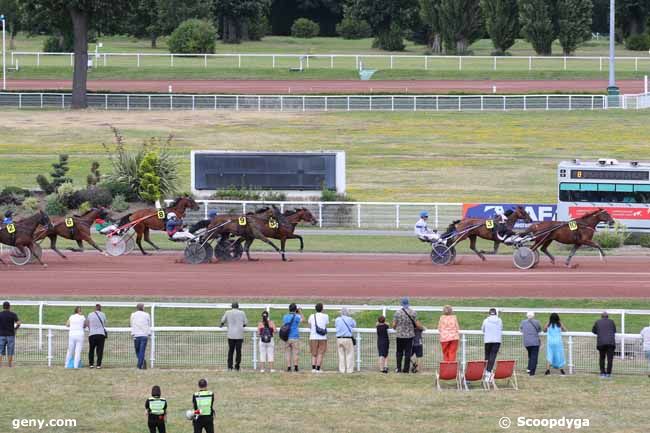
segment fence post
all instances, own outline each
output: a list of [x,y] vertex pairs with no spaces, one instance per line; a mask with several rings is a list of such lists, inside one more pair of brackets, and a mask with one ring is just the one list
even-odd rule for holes
[[325,108],[324,106],[326,113],[328,110],[328,96],[325,96]]
[[137,66],[139,69],[140,65],[140,53],[138,53],[136,57],[137,57]]
[[358,228],[361,228],[361,204],[359,203],[357,203],[357,224]]
[[546,109],[548,112],[549,108],[549,97],[547,94],[546,99]]
[[396,228],[399,229],[400,225],[400,205],[398,204],[395,205],[396,217]]
[[105,94],[105,110],[108,110],[108,94]]
[[151,111],[151,95],[148,95],[148,110]]
[[127,111],[131,110],[130,109],[130,95],[126,95],[126,101]]
[[359,70],[359,57],[358,55],[354,57],[356,57],[356,68],[354,69]]
[[192,95],[192,110],[195,111],[195,95]]
[[52,329],[48,327],[48,352],[47,357],[48,367],[52,367],[52,361],[53,357],[52,352]]
[[563,68],[566,72],[567,68],[567,58],[565,55],[563,58]]
[[434,207],[434,225],[435,229],[438,229],[439,223],[439,206],[436,204]]
[[107,65],[107,54],[103,54],[103,66],[106,67]]
[[173,95],[170,94],[170,106],[169,108],[171,112],[173,109]]
[[391,111],[394,111],[394,96],[391,96]]
[[573,96],[569,95],[569,110],[572,110],[572,97]]
[[418,97],[416,96],[414,96],[413,103],[413,111],[416,112],[417,110],[417,101]]
[[61,105],[62,109],[65,109],[65,95],[63,94],[61,94]]
[[280,109],[281,113],[283,110],[284,102],[283,104],[284,98],[284,96],[280,96]]
[[497,58],[498,57],[494,56],[494,60],[493,69],[495,72],[497,69]]
[[73,58],[74,54],[72,53],[70,53],[70,66],[73,67],[74,65],[74,56]]
[[436,95],[436,100],[435,98],[436,104],[436,111],[439,111],[439,97],[440,96]]
[[276,63],[276,56],[274,55],[272,55],[272,67],[274,70]]
[[22,109],[22,93],[20,93],[18,94],[19,98],[19,109]]
[[150,359],[150,368],[154,368],[155,358],[155,303],[152,303],[151,308],[151,332]]
[[350,96],[347,96],[347,111],[350,111]]
[[[38,52],[37,55],[37,67],[40,67],[40,52]],[[13,62],[12,63],[13,65]]]
[[484,109],[484,97],[482,94],[480,97],[480,110],[483,111]]
[[207,68],[207,54],[205,54],[204,57],[204,68]]
[[523,110],[526,111],[527,109],[527,95],[524,95],[523,98]]
[[458,56],[459,58],[459,71],[462,71],[462,56]]
[[625,310],[622,310],[621,315],[621,330],[622,334],[621,339],[621,360],[625,360]]
[[323,226],[322,208],[323,206],[322,202],[319,202],[318,204],[319,218],[318,216],[319,224],[319,228],[322,228]]
[[42,110],[43,106],[43,93],[41,93],[40,96],[40,107]]
[[236,95],[236,111],[239,111],[239,95]]
[[44,306],[43,302],[39,303],[38,319],[39,327],[39,331],[38,344],[39,350],[42,350],[42,337],[43,317],[43,306]]
[[428,56],[425,55],[424,58],[424,62],[425,70],[428,70]]
[[361,346],[362,340],[361,333],[357,331],[357,336],[356,355],[357,371],[361,371]]
[[334,67],[334,55],[330,55],[330,68],[333,69]]
[[573,336],[569,335],[568,339],[569,357],[569,374],[573,374],[574,370],[573,357]]
[[463,370],[465,369],[467,356],[466,351],[466,334],[462,332],[461,339],[461,363]]
[[638,57],[635,57],[635,72],[638,72]]
[[174,65],[174,54],[170,54],[171,63],[171,67],[175,66]]
[[252,338],[253,350],[253,370],[257,370],[257,330],[255,330],[254,329]]
[[241,68],[241,54],[239,54],[238,57],[238,68]]
[[394,56],[392,55],[390,55],[390,69],[393,69],[393,62]]
[[305,112],[305,96],[302,96],[302,111]]
[[599,70],[602,71],[603,69],[603,58],[601,57],[599,57]]
[[261,111],[261,96],[258,96],[258,111]]

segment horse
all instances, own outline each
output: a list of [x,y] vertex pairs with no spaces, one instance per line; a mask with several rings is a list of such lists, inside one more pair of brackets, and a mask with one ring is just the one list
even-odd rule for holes
[[[7,245],[14,246],[19,250],[20,254],[26,255],[24,248],[29,249],[31,253],[44,268],[48,266],[42,262],[40,257],[34,253],[33,247],[34,239],[34,233],[39,225],[49,228],[51,227],[51,222],[47,214],[41,210],[35,214],[14,223],[6,225],[0,230],[0,242]],[[0,259],[0,263],[5,264],[5,262]]]
[[[317,224],[317,220],[308,209],[303,207],[292,210],[286,211],[282,214],[281,222],[268,219],[266,223],[260,227],[262,234],[268,238],[281,240],[281,245],[280,250],[283,261],[287,261],[285,255],[286,251],[285,248],[287,239],[298,239],[300,242],[300,253],[304,248],[304,242],[302,236],[294,234],[296,226],[302,221],[308,222],[313,225]],[[255,238],[246,239],[244,247],[244,251],[248,252]]]
[[[470,242],[470,249],[480,257],[482,261],[486,260],[484,254],[496,254],[500,245],[504,241],[497,235],[498,223],[492,219],[470,218],[465,218],[459,221],[454,221],[448,228],[445,234],[456,232],[461,234],[454,241],[455,244],[465,239],[469,238]],[[515,224],[518,220],[522,219],[527,223],[531,223],[532,219],[522,206],[516,206],[512,213],[508,216],[505,225],[508,230],[512,230]],[[495,242],[493,252],[488,253],[476,250],[476,241],[477,237]]]
[[42,229],[38,231],[35,237],[35,241],[39,241],[47,237],[50,239],[50,248],[64,259],[68,259],[63,253],[56,248],[57,236],[76,241],[79,248],[69,248],[74,252],[84,252],[83,241],[85,241],[97,250],[103,253],[103,251],[94,241],[91,236],[91,226],[97,218],[107,219],[107,211],[102,208],[93,208],[81,215],[74,215],[71,217],[63,219],[57,222],[48,229]]
[[184,218],[186,209],[198,210],[199,206],[192,197],[179,197],[168,207],[164,208],[163,212],[159,213],[159,210],[155,208],[145,208],[124,216],[120,221],[118,225],[120,227],[127,225],[131,222],[138,221],[133,227],[137,235],[136,242],[143,255],[149,255],[143,248],[141,242],[143,238],[149,244],[156,250],[161,249],[150,240],[150,230],[165,231],[166,217],[170,212],[174,212],[178,218]]
[[555,258],[547,249],[550,244],[554,241],[564,244],[574,245],[565,262],[566,267],[570,267],[571,260],[579,248],[583,245],[589,246],[598,250],[600,255],[601,261],[604,260],[605,254],[601,246],[592,240],[597,225],[602,222],[611,226],[616,222],[606,210],[600,208],[575,219],[567,222],[548,221],[546,222],[540,222],[532,225],[522,233],[522,236],[529,235],[534,236],[534,243],[531,249],[534,250],[540,249],[546,256],[550,258],[552,264],[555,264]]

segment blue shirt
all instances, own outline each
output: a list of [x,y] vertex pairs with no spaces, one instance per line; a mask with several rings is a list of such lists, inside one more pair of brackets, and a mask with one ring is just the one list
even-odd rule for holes
[[14,220],[10,217],[5,217],[3,220],[3,224],[7,225],[12,223],[13,221]]
[[356,321],[352,318],[348,316],[338,316],[335,321],[336,333],[336,337],[352,337],[352,331],[356,326]]
[[171,220],[171,219],[167,221],[166,226],[166,231],[169,232],[175,232],[177,227],[182,225],[183,224],[182,220]]
[[283,318],[283,324],[291,323],[289,335],[289,339],[299,339],[299,333],[300,315],[293,313],[287,313]]

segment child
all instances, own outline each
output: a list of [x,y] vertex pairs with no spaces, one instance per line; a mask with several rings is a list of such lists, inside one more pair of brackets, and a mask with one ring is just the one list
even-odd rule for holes
[[161,391],[158,385],[152,387],[151,393],[152,397],[148,398],[145,404],[146,413],[148,417],[148,426],[150,433],[161,433],[166,433],[165,423],[167,406],[166,400],[161,398]]
[[378,319],[376,326],[377,338],[377,347],[379,359],[379,364],[380,372],[386,374],[388,373],[387,360],[389,349],[389,338],[388,333],[389,325],[385,323],[385,318],[382,314]]
[[423,356],[423,344],[422,335],[425,328],[423,327],[416,327],[414,331],[415,335],[413,340],[412,353],[412,362],[411,373],[418,373],[419,361]]

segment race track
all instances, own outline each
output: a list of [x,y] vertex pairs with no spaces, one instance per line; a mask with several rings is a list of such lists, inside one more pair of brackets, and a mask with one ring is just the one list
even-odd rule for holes
[[9,266],[0,269],[3,296],[25,296],[45,299],[60,296],[102,296],[209,297],[259,297],[380,298],[408,295],[414,297],[577,297],[584,298],[647,297],[650,292],[650,257],[611,256],[604,265],[595,257],[575,257],[576,269],[568,269],[561,265],[553,266],[543,259],[538,268],[521,272],[513,268],[510,256],[491,257],[483,264],[474,256],[459,256],[459,264],[445,267],[434,266],[425,255],[353,254],[324,254],[314,253],[292,254],[294,261],[283,264],[277,255],[258,253],[259,262],[246,261],[197,265],[178,263],[181,253],[161,253],[147,258],[136,254],[115,258],[93,253],[71,254],[67,262],[48,252],[44,257],[49,266],[30,265],[23,267]]

